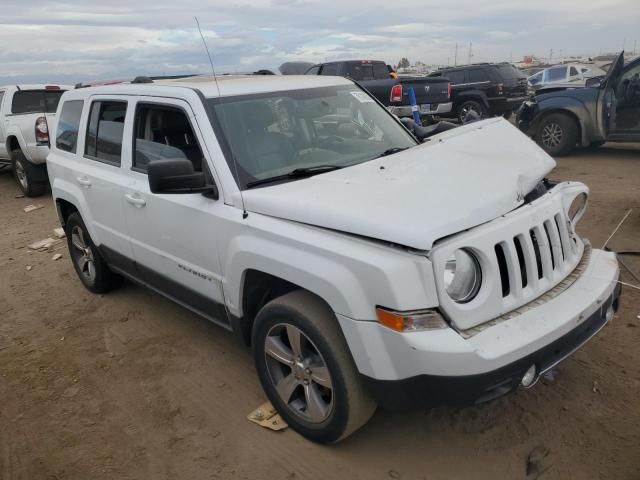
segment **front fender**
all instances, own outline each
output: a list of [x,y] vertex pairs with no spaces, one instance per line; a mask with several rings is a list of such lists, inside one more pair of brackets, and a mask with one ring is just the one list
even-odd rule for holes
[[283,279],[315,294],[327,302],[334,312],[359,320],[376,320],[375,308],[379,305],[398,310],[411,310],[435,307],[438,303],[430,261],[425,257],[344,234],[251,213],[248,217],[259,223],[257,227],[232,236],[226,248],[226,256],[224,264],[224,287],[225,300],[231,313],[239,317],[243,316],[242,305],[244,279],[247,271],[256,270]]
[[569,97],[552,97],[548,98],[543,98],[538,100],[538,114],[534,119],[531,126],[531,130],[536,132],[543,118],[552,113],[567,113],[573,117],[579,125],[581,134],[581,142],[582,146],[587,146],[595,139],[597,139],[596,127],[593,122],[589,109],[583,102],[577,99]]

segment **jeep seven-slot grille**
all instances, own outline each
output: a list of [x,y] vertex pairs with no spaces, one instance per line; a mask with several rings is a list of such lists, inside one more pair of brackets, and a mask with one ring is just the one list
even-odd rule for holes
[[535,291],[544,279],[551,280],[567,273],[567,268],[574,264],[574,256],[578,253],[576,243],[569,231],[567,223],[562,214],[557,213],[553,216],[508,240],[501,241],[495,244],[495,256],[499,272],[503,298],[513,295],[518,296],[527,286]]

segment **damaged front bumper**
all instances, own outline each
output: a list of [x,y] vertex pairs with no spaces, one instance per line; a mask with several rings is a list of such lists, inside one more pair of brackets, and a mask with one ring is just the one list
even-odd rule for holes
[[535,364],[536,378],[572,354],[594,336],[607,323],[618,306],[620,288],[618,283],[619,269],[615,254],[593,249],[587,266],[578,279],[562,293],[540,305],[533,306],[517,316],[483,330],[467,339],[451,329],[420,332],[398,333],[372,322],[359,322],[338,317],[363,379],[371,394],[379,405],[392,409],[439,405],[470,405],[494,399],[517,388],[528,370]]

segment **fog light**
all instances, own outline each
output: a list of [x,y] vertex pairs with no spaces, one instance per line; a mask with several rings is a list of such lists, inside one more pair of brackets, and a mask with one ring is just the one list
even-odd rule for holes
[[526,387],[530,387],[535,381],[537,377],[537,369],[535,365],[535,364],[531,366],[528,369],[525,373],[521,381],[522,386]]
[[613,306],[609,306],[607,309],[605,316],[606,323],[612,320],[615,312]]

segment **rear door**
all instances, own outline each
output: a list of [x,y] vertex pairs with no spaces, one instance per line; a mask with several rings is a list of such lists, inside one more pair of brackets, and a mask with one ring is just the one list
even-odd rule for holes
[[111,96],[93,96],[85,102],[80,132],[76,132],[66,127],[72,124],[71,120],[76,114],[79,100],[68,100],[61,106],[61,119],[56,132],[57,155],[64,156],[65,168],[70,174],[68,181],[74,184],[85,204],[81,210],[85,222],[89,223],[94,240],[111,263],[124,269],[131,269],[132,252],[128,242],[122,202],[123,189],[127,179],[126,172],[121,168],[123,155],[129,153],[123,143],[124,132],[133,119],[129,112],[128,101]]
[[527,77],[519,70],[510,64],[500,64],[495,66],[495,68],[498,74],[498,81],[503,84],[503,96],[506,98],[518,98],[527,96],[527,90],[528,86],[527,81]]
[[208,170],[204,142],[193,112],[188,103],[182,100],[152,97],[136,97],[131,163],[126,167],[129,171],[129,181],[123,193],[125,216],[136,262],[146,283],[184,305],[218,323],[225,324],[229,323],[223,308],[222,278],[217,246],[219,222],[215,220],[224,207],[223,203],[196,193],[174,194],[153,194],[150,190],[147,175],[147,167],[150,161],[167,158],[186,158],[192,162],[196,171]]

